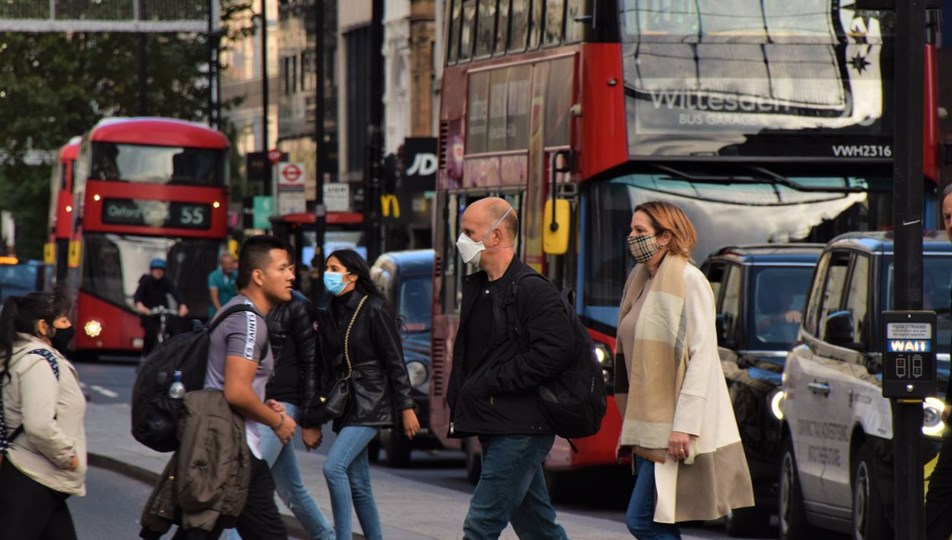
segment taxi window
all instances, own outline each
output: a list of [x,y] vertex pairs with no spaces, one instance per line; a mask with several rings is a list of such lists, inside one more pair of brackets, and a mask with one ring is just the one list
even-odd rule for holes
[[820,317],[819,334],[820,339],[827,339],[826,333],[825,322],[828,316],[840,310],[846,285],[849,261],[849,253],[833,253],[825,277],[819,312]]

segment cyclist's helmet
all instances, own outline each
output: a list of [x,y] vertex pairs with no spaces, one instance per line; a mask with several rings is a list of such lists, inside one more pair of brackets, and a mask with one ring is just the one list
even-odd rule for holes
[[167,266],[166,260],[161,258],[154,258],[150,263],[150,269],[159,269],[166,270]]

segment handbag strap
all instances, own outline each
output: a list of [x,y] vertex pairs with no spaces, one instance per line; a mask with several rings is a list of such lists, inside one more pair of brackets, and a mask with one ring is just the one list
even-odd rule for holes
[[349,354],[349,342],[351,331],[356,320],[357,316],[367,297],[367,295],[361,298],[361,299],[356,308],[345,333],[344,346],[344,354],[348,370],[348,372],[344,379],[349,379],[352,374],[352,365]]

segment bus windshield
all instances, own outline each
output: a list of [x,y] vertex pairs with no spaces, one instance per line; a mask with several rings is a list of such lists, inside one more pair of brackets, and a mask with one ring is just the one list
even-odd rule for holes
[[[698,265],[710,253],[724,246],[780,242],[815,241],[853,228],[868,216],[870,201],[878,196],[873,189],[888,185],[889,178],[832,176],[827,177],[809,176],[785,178],[788,186],[755,177],[723,178],[721,182],[691,180],[662,173],[630,173],[607,181],[584,184],[580,238],[580,258],[582,269],[579,275],[580,311],[588,319],[604,324],[606,330],[615,329],[619,303],[626,278],[634,263],[625,245],[634,208],[644,202],[661,199],[673,202],[685,211],[698,232],[697,246],[692,255]],[[870,188],[852,191],[847,187],[852,185]],[[821,191],[824,185],[832,190]]]
[[183,295],[190,310],[197,314],[206,313],[208,300],[207,275],[216,267],[219,245],[217,241],[119,235],[113,234],[86,234],[84,249],[89,253],[96,253],[96,257],[84,257],[82,290],[95,297],[130,311],[134,310],[133,297],[141,277],[149,272],[149,262],[155,258],[166,258],[168,265],[167,276]]
[[224,186],[226,150],[218,149],[136,145],[105,142],[93,142],[91,166],[89,178],[104,180],[116,180],[139,183],[177,184],[201,186]]

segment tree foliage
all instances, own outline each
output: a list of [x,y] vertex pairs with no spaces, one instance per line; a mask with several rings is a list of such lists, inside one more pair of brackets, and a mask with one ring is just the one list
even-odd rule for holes
[[[56,151],[72,136],[82,134],[103,117],[139,115],[139,35],[124,33],[0,33],[0,209],[13,211],[17,226],[17,250],[20,257],[40,258],[47,231],[50,167]],[[148,34],[146,38],[147,94],[147,114],[204,122],[208,117],[209,36],[202,34]],[[222,0],[222,24],[223,44],[250,33],[250,0]],[[221,103],[225,110],[236,103]]]

